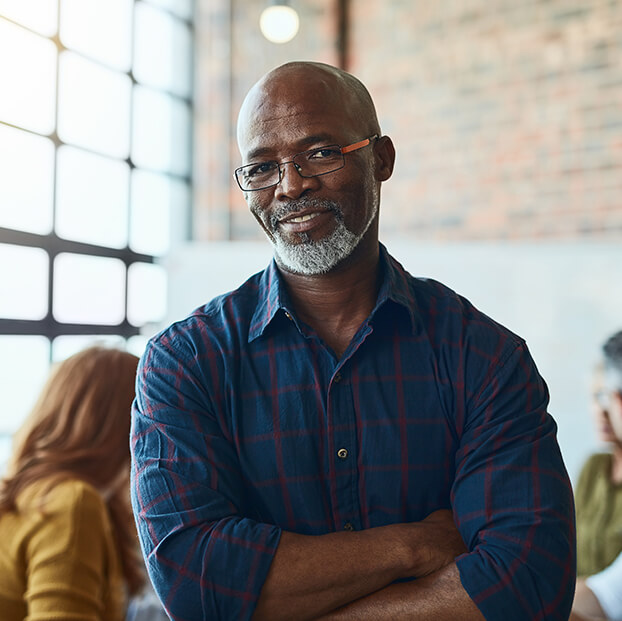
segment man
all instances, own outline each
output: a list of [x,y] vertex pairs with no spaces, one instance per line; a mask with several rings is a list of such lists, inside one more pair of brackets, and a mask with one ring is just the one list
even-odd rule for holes
[[622,331],[618,331],[607,339],[602,348],[602,362],[597,368],[595,376],[594,412],[598,439],[611,447],[610,452],[592,455],[584,467],[576,490],[578,539],[581,543],[578,566],[583,568],[583,574],[577,582],[572,621],[601,619],[622,620],[622,554],[620,550],[622,540]]
[[601,349],[601,359],[594,370],[592,387],[593,391],[592,413],[598,442],[607,446],[609,450],[592,453],[582,468],[575,490],[577,545],[577,573],[582,577],[597,574],[609,566],[622,550],[622,330],[607,338]]
[[453,619],[568,619],[575,579],[573,500],[555,437],[556,425],[546,412],[548,393],[522,340],[477,311],[468,302],[439,283],[411,278],[378,242],[380,185],[392,175],[395,153],[390,138],[382,136],[370,94],[354,76],[320,63],[290,63],[268,73],[249,92],[239,114],[238,141],[244,164],[235,174],[252,212],[274,246],[275,262],[232,293],[219,297],[153,339],[143,357],[138,377],[133,427],[134,481],[133,502],[150,576],[172,619]]

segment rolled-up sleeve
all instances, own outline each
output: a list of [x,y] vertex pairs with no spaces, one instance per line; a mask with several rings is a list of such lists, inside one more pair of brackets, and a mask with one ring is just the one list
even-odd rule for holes
[[202,619],[250,619],[252,615],[280,538],[280,528],[247,518],[244,509],[244,489],[236,452],[225,423],[202,374],[210,372],[210,353],[200,360],[181,337],[175,342],[165,336],[150,343],[140,362],[137,378],[137,395],[133,406],[131,447],[133,460],[132,501],[143,552],[153,585],[170,617],[176,621],[198,621]]
[[463,586],[487,620],[567,619],[571,608],[576,574],[574,508],[571,488],[556,439],[557,425],[547,412],[548,392],[524,344],[519,344],[500,354],[491,366],[479,392],[468,396],[468,416],[456,458],[456,476],[452,491],[453,504],[456,521],[470,552],[458,558],[457,563]]

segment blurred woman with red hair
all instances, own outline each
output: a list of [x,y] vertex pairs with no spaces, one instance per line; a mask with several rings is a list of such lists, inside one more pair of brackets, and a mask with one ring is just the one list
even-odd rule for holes
[[134,381],[138,359],[125,351],[101,347],[91,347],[61,362],[52,373],[30,415],[18,433],[6,476],[0,483],[0,606],[3,621],[30,619],[69,618],[77,620],[119,621],[124,618],[128,597],[139,592],[144,583],[144,572],[139,554],[136,531],[129,504],[129,448],[130,408],[134,393]]

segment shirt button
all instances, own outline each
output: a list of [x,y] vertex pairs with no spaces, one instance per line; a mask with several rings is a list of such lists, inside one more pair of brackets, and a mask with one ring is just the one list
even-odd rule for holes
[[344,524],[344,530],[348,531],[352,531],[354,530],[354,526],[349,522],[348,522]]
[[348,450],[344,448],[340,448],[337,452],[337,456],[342,460],[347,458],[348,454]]
[[293,321],[293,319],[289,312],[285,311],[285,314],[287,318],[291,321]]
[[337,372],[334,377],[334,381],[335,383],[339,383],[341,381],[342,377],[340,373],[338,372]]

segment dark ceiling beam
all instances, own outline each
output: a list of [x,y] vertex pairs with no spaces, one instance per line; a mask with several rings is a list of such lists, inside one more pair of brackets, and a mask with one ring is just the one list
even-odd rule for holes
[[337,0],[337,17],[338,23],[337,40],[338,62],[340,68],[347,71],[349,62],[348,56],[349,14],[349,0]]

